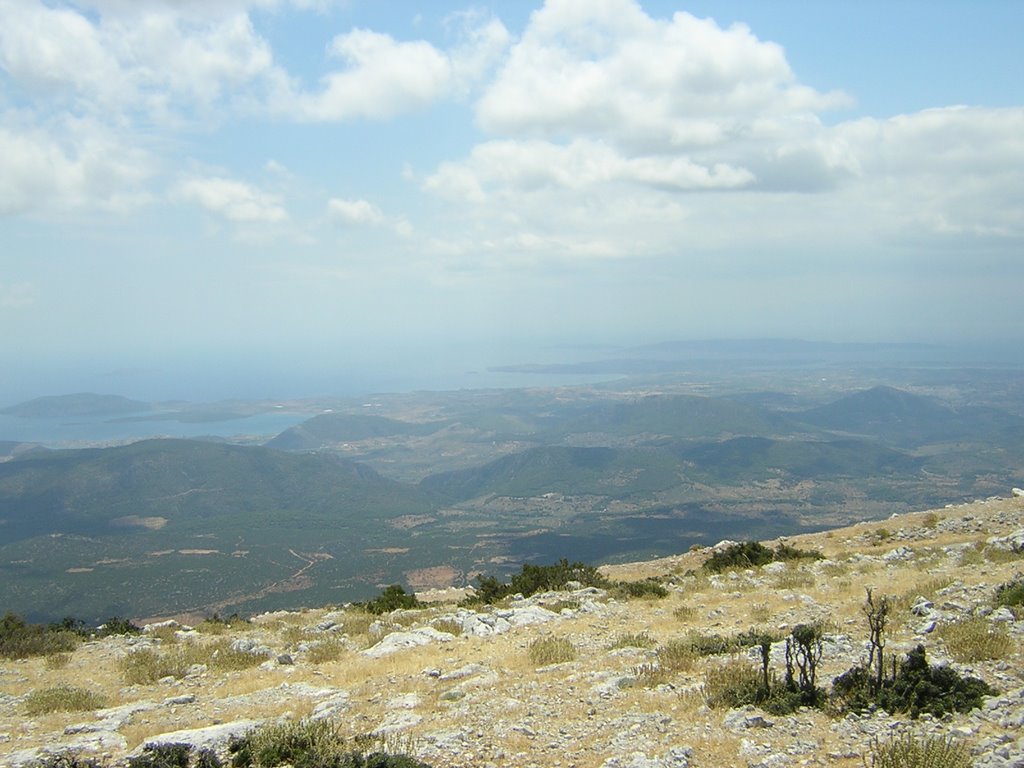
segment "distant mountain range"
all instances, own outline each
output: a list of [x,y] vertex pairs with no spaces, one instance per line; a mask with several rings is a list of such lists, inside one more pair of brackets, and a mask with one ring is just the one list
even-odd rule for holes
[[0,414],[15,416],[23,418],[43,418],[113,416],[137,413],[149,410],[151,406],[147,403],[115,395],[108,395],[89,393],[78,393],[58,396],[44,396],[0,410]]
[[268,447],[283,450],[310,451],[340,443],[378,437],[427,435],[443,427],[444,423],[413,423],[370,414],[331,413],[318,415],[282,433],[267,443]]
[[[383,584],[437,578],[463,583],[477,572],[547,556],[615,558],[676,551],[718,537],[814,529],[993,493],[1024,482],[1024,418],[996,408],[957,407],[892,387],[880,386],[841,396],[824,405],[802,408],[799,396],[762,392],[740,398],[564,390],[438,396],[431,404],[429,420],[415,421],[356,411],[320,414],[276,436],[263,447],[159,438],[111,448],[42,451],[0,442],[0,609],[48,619],[70,614],[100,621],[111,614],[150,615],[189,611],[253,610],[306,603],[342,602],[371,594]],[[67,415],[77,409],[140,407],[134,400],[80,395],[23,403],[23,412]]]

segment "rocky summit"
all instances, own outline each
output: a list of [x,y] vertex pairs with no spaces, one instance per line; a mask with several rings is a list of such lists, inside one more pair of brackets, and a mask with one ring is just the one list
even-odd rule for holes
[[[507,598],[493,605],[459,604],[457,594],[433,594],[427,607],[374,615],[354,606],[270,613],[232,622],[171,620],[149,624],[142,633],[90,638],[66,652],[0,662],[0,766],[31,766],[70,753],[111,766],[126,764],[149,745],[175,743],[211,750],[225,760],[229,741],[267,723],[325,721],[354,743],[375,743],[390,753],[406,753],[436,768],[462,766],[627,768],[858,766],[874,764],[882,747],[904,737],[959,746],[976,767],[1024,766],[1024,612],[996,601],[997,589],[1024,573],[1024,499],[1013,495],[771,542],[820,553],[821,559],[795,559],[713,573],[702,565],[728,543],[650,562],[601,568],[614,582],[658,581],[669,595],[630,597],[628,591],[570,584],[559,591]],[[989,690],[972,710],[941,713],[888,712],[875,704],[854,710],[829,702],[774,715],[771,707],[723,705],[710,688],[740,661],[781,681],[787,660],[786,639],[800,625],[820,628],[817,684],[827,690],[835,677],[870,660],[868,591],[877,605],[884,596],[891,607],[884,633],[885,658],[895,661],[922,645],[933,667],[985,682]],[[766,640],[763,650],[728,640],[750,630]],[[75,691],[84,703],[66,706]],[[60,704],[40,705],[48,693]]]

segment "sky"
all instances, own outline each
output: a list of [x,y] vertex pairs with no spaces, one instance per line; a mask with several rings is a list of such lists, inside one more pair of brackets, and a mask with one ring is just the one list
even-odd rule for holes
[[77,375],[156,369],[197,377],[225,370],[340,369],[432,359],[437,349],[487,350],[489,362],[529,362],[529,349],[569,344],[637,344],[676,339],[780,337],[832,341],[1024,345],[1024,4],[1015,0],[842,2],[694,0],[511,0],[470,3],[429,0],[0,0],[0,398]]

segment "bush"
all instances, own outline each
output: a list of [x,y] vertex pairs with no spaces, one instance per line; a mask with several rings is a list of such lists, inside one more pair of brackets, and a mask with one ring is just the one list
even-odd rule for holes
[[917,645],[898,666],[895,675],[884,679],[876,693],[874,685],[874,674],[865,666],[855,666],[833,680],[833,699],[841,710],[863,711],[874,704],[891,713],[907,713],[914,719],[924,713],[939,717],[950,712],[966,712],[981,706],[983,696],[993,695],[997,692],[981,679],[962,676],[950,667],[935,667],[927,663],[924,645]]
[[951,656],[958,661],[965,663],[1002,659],[1012,651],[1013,643],[1005,626],[995,625],[981,617],[971,617],[940,626],[936,634],[944,643]]
[[800,559],[823,559],[823,554],[813,550],[802,550],[784,543],[780,544],[774,551],[755,541],[734,544],[716,552],[704,563],[703,568],[708,573],[718,573],[734,569],[742,569],[761,566],[774,561],[792,561]]
[[222,768],[222,763],[215,753],[209,749],[201,749],[194,752],[192,745],[184,743],[169,743],[167,744],[148,744],[144,746],[142,754],[128,759],[127,768],[190,768],[190,763],[193,768]]
[[95,710],[106,706],[107,702],[104,697],[90,690],[64,685],[59,685],[54,687],[33,691],[26,698],[24,702],[24,710],[30,717],[59,711],[66,712]]
[[532,663],[537,667],[566,662],[575,660],[577,656],[577,650],[571,642],[563,638],[549,637],[535,639],[529,646],[529,657]]
[[1010,581],[996,588],[994,600],[996,605],[1014,608],[1024,606],[1024,575],[1019,575]]
[[394,584],[385,588],[378,597],[359,605],[371,614],[380,615],[401,609],[413,609],[423,607],[414,594],[407,594],[401,585]]
[[824,559],[824,555],[820,552],[815,550],[803,550],[789,545],[785,543],[780,543],[776,548],[774,552],[774,561],[781,561],[810,560],[819,560]]
[[870,752],[870,768],[970,768],[972,761],[969,751],[963,746],[954,742],[951,738],[932,736],[919,737],[908,733],[902,736],[895,737],[884,743],[873,741]]
[[722,664],[711,667],[704,672],[702,692],[705,703],[712,708],[732,708],[760,704],[766,697],[761,672],[745,659],[735,657]]
[[478,576],[474,596],[465,602],[472,604],[478,603],[491,604],[509,596],[520,594],[527,597],[537,593],[562,589],[570,582],[577,582],[585,586],[605,588],[611,586],[609,581],[594,567],[581,562],[570,562],[564,558],[552,565],[542,565],[524,564],[519,574],[513,575],[509,583],[503,583],[493,576]]
[[182,743],[173,743],[169,744],[145,744],[142,754],[128,759],[128,768],[189,768],[191,745]]
[[122,617],[115,616],[108,619],[99,626],[99,636],[126,635],[133,635],[141,633],[142,629],[129,620]]
[[30,624],[9,611],[0,620],[0,657],[11,659],[18,659],[71,651],[77,646],[81,638],[78,633],[61,625],[49,627],[44,625]]
[[719,551],[714,552],[710,558],[704,563],[703,567],[707,572],[718,573],[732,569],[760,566],[772,562],[774,558],[772,551],[758,542],[749,541],[747,542],[734,544]]
[[667,597],[669,592],[661,583],[653,579],[646,579],[641,581],[631,582],[617,581],[612,587],[612,593],[615,597],[629,599],[646,598],[661,599]]
[[104,763],[92,758],[85,758],[74,754],[66,753],[49,756],[43,760],[35,763],[30,764],[32,768],[104,768]]
[[262,726],[229,743],[228,750],[232,756],[231,763],[234,768],[275,768],[286,765],[295,768],[430,768],[409,755],[394,755],[379,751],[368,754],[356,749],[341,736],[337,728],[328,721],[301,720],[296,722],[273,723]]

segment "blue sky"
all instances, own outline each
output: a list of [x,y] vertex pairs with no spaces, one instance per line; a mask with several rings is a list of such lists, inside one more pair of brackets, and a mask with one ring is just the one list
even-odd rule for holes
[[1024,276],[1024,96],[1022,92],[1024,4],[1016,2],[635,2],[628,0],[463,3],[306,0],[0,0],[0,397],[25,390],[31,372],[47,370],[52,389],[60,377],[165,363],[254,369],[399,361],[410,349],[488,348],[490,360],[514,362],[527,344],[656,342],[664,339],[779,336],[838,341],[985,342],[1021,346],[1024,326],[1019,309]]

